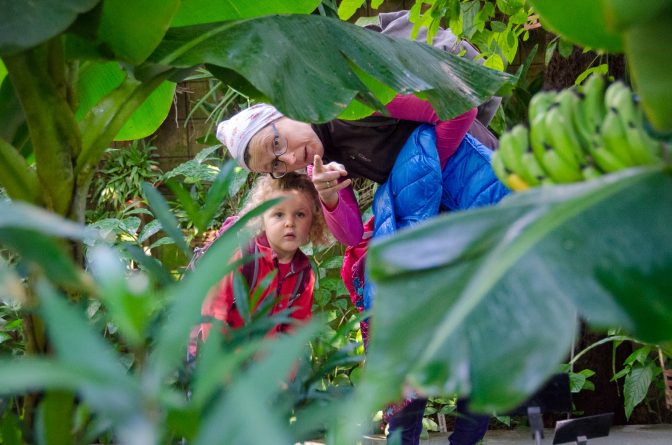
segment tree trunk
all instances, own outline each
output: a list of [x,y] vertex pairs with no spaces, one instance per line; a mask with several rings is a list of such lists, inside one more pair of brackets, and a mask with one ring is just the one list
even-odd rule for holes
[[[607,63],[609,68],[608,74],[616,79],[626,80],[625,60],[623,55],[605,55],[601,56],[592,51],[584,53],[582,48],[574,47],[573,52],[566,59],[561,56],[558,51],[555,51],[544,73],[544,79],[543,90],[556,90],[566,88],[572,86],[579,75],[592,66],[596,66],[602,63]],[[552,33],[546,33],[546,45],[548,46],[555,37]]]

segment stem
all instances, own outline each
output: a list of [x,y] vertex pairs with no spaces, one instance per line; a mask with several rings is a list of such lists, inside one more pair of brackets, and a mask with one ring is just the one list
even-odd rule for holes
[[[25,51],[3,57],[9,77],[22,106],[28,127],[36,158],[37,174],[44,190],[45,205],[60,215],[67,215],[71,204],[74,185],[73,162],[73,153],[78,153],[81,142],[79,134],[79,128],[72,111],[64,95],[64,70],[61,39],[57,38],[51,41]],[[55,83],[52,75],[60,85]]]
[[590,345],[581,351],[570,361],[569,365],[573,365],[575,362],[589,351],[600,345],[613,341],[631,341],[636,343],[640,343],[635,340],[629,337],[625,336],[612,336],[598,341]]
[[0,138],[0,186],[4,187],[11,198],[15,200],[24,201],[33,204],[37,204],[41,202],[40,195],[41,195],[39,182],[36,173],[29,168],[28,164],[15,147]]

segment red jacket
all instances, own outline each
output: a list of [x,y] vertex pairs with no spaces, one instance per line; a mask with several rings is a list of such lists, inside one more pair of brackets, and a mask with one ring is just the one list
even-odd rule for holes
[[[252,314],[262,301],[275,295],[281,296],[271,309],[271,314],[275,314],[290,307],[294,309],[290,316],[297,320],[309,320],[312,314],[313,292],[315,278],[308,257],[298,249],[290,264],[284,265],[278,264],[275,252],[270,248],[266,236],[262,233],[252,241],[261,256],[255,260],[258,274],[250,293],[254,293],[257,287],[268,273],[278,270],[269,288],[265,290],[256,306],[251,309]],[[233,274],[229,274],[220,282],[215,291],[211,292],[202,308],[202,315],[224,321],[228,326],[235,329],[243,325],[243,320],[234,305],[233,282]],[[204,341],[209,333],[210,323],[203,323],[200,327],[200,337]],[[239,259],[242,255],[239,249],[231,261]],[[283,326],[275,326],[274,332],[283,331]],[[249,282],[253,278],[245,277]],[[239,271],[243,270],[242,266]]]

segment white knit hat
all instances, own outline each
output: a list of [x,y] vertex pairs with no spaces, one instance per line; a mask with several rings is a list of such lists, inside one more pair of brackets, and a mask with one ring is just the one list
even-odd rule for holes
[[283,116],[277,109],[270,105],[266,104],[257,104],[238,113],[227,120],[220,122],[217,127],[216,138],[225,145],[234,159],[243,167],[250,171],[250,167],[246,165],[244,160],[245,150],[249,142],[256,133],[265,127]]

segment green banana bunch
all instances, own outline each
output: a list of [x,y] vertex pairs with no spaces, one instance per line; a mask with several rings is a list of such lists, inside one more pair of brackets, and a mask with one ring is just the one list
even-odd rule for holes
[[558,92],[539,92],[531,100],[529,106],[529,132],[523,125],[517,125],[501,136],[499,151],[495,152],[492,161],[493,169],[502,182],[515,191],[546,184],[568,183],[598,178],[604,173],[610,173],[637,165],[647,165],[663,162],[663,144],[649,136],[644,126],[644,114],[633,99],[632,90],[622,82],[614,82],[607,87],[604,76],[592,74],[579,88],[571,88]]

